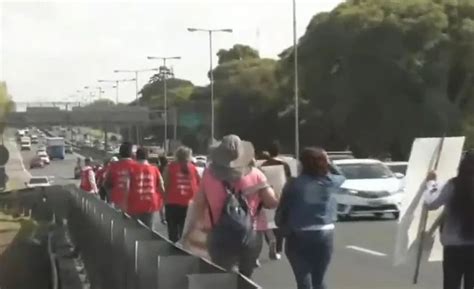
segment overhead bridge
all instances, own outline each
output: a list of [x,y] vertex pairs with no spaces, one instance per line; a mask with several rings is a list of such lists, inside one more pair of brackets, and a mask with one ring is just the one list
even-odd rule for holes
[[120,125],[143,125],[147,124],[160,125],[164,124],[163,110],[151,110],[147,107],[141,106],[110,105],[100,106],[83,106],[73,103],[53,103],[47,104],[43,103],[37,104],[28,104],[22,107],[17,107],[17,110],[8,114],[5,120],[6,126],[51,125],[97,125],[109,124]]

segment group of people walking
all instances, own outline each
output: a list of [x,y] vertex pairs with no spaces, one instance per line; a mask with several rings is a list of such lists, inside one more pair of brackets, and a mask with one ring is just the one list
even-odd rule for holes
[[[159,214],[163,222],[168,225],[169,240],[176,242],[181,238],[188,205],[197,193],[199,186],[200,178],[196,168],[192,161],[192,152],[189,148],[181,147],[176,151],[176,156],[174,161],[161,167],[148,162],[148,154],[146,148],[138,148],[134,154],[132,144],[126,142],[121,145],[119,151],[119,157],[113,157],[100,168],[94,169],[91,158],[86,158],[81,171],[80,189],[95,194],[102,199],[109,202],[129,215],[139,220],[152,229],[154,229],[155,220]],[[166,212],[164,216],[163,210]]]
[[[192,161],[192,153],[189,148],[181,147],[176,152],[174,161],[161,170],[147,162],[146,150],[138,148],[135,160],[132,156],[132,144],[122,143],[119,159],[110,162],[104,167],[103,175],[97,178],[97,185],[91,184],[94,180],[87,159],[81,180],[81,188],[92,193],[97,193],[103,190],[108,200],[115,205],[152,228],[154,215],[165,205],[169,239],[198,254],[204,253],[216,264],[228,270],[236,270],[250,278],[258,264],[264,240],[269,244],[271,259],[280,259],[283,251],[283,240],[285,252],[294,274],[298,289],[325,289],[325,275],[332,258],[337,204],[335,198],[345,180],[343,176],[331,174],[328,154],[322,148],[308,147],[301,152],[299,174],[292,177],[289,165],[279,158],[278,144],[273,144],[263,156],[262,166],[283,166],[287,180],[282,192],[275,192],[260,168],[256,166],[254,145],[234,135],[227,135],[209,151],[210,161],[201,178]],[[436,173],[431,171],[426,180],[425,206],[429,209],[436,209],[442,206],[446,207],[441,237],[444,248],[444,289],[459,289],[463,280],[466,289],[474,288],[474,198],[474,153],[467,153],[461,163],[458,175],[441,188],[436,182]],[[273,220],[268,220],[264,210],[275,210],[275,226],[269,226]]]

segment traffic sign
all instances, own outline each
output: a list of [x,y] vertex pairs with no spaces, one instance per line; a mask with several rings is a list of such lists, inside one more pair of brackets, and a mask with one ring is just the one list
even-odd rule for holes
[[9,152],[7,148],[3,145],[0,145],[0,165],[2,166],[6,164],[8,162],[9,158]]

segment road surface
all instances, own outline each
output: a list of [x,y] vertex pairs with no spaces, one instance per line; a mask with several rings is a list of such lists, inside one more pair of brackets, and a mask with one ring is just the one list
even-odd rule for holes
[[[423,264],[421,271],[419,285],[411,286],[413,267],[392,267],[392,258],[396,229],[396,222],[392,220],[375,220],[371,218],[361,218],[347,222],[338,223],[336,227],[335,253],[328,275],[328,288],[341,289],[405,289],[410,288],[433,289],[442,287],[441,263]],[[291,268],[285,257],[279,261],[268,261],[268,249],[266,245],[261,256],[262,267],[256,270],[254,280],[265,288],[279,289],[296,288]],[[31,170],[32,175],[38,175],[54,176],[54,184],[78,183],[72,179],[76,156],[68,155],[65,161],[54,160],[47,168]],[[25,167],[29,167],[29,160],[34,154],[35,148],[30,152],[21,152],[25,162]],[[157,229],[162,232],[167,231],[161,224],[157,223]]]

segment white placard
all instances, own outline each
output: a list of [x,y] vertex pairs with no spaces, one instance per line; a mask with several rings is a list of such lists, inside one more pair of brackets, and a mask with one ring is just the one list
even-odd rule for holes
[[[416,252],[419,244],[418,235],[423,205],[422,196],[425,190],[425,179],[429,171],[433,168],[439,153],[439,161],[437,171],[438,181],[441,185],[456,175],[461,156],[465,137],[448,137],[443,140],[440,138],[421,138],[415,139],[410,156],[406,177],[405,195],[402,203],[397,235],[394,258],[394,264],[399,265],[406,263],[414,264],[416,257]],[[423,248],[423,256],[429,256],[429,261],[440,261],[442,258],[442,250],[435,222],[438,218],[442,210],[428,213],[428,218],[426,230],[432,232]]]
[[[264,166],[260,168],[267,178],[268,182],[275,192],[279,198],[280,194],[281,195],[283,188],[287,180],[286,177],[284,167],[283,165],[277,165],[275,166]],[[275,210],[273,209],[264,209],[266,216],[269,229],[276,228],[275,220],[274,222]]]

